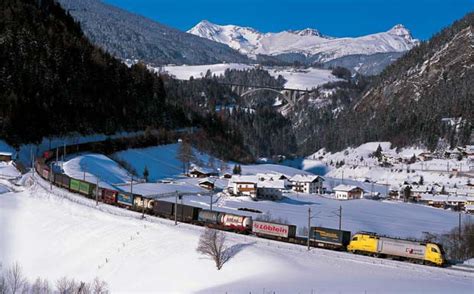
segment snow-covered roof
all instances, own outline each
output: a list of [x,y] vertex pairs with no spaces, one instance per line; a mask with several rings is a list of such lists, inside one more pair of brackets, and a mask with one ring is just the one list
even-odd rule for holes
[[0,156],[11,156],[14,154],[11,152],[0,152]]
[[204,174],[218,174],[218,171],[216,169],[208,167],[202,167],[194,165],[191,166],[191,171],[189,172],[198,172]]
[[[196,194],[203,193],[207,193],[207,191],[197,186],[186,184],[181,184],[177,183],[173,184],[155,183],[142,183],[138,184],[133,184],[133,193],[145,196],[149,196],[161,194],[165,194],[177,192],[184,193],[191,193],[189,194],[196,193]],[[130,184],[123,186],[118,186],[116,187],[125,192],[129,192],[130,194],[131,188]]]
[[348,192],[352,191],[356,189],[360,189],[362,190],[364,189],[360,187],[355,185],[342,185],[342,184],[333,188],[334,191]]
[[258,179],[256,175],[233,175],[231,179],[230,178],[230,182],[235,183],[257,183]]
[[259,181],[257,184],[257,188],[268,188],[281,189],[285,189],[285,184],[284,180],[265,180],[263,181]]
[[310,183],[318,180],[318,178],[319,178],[324,181],[324,178],[321,177],[316,175],[307,175],[297,174],[290,178],[290,181],[293,182],[305,182]]

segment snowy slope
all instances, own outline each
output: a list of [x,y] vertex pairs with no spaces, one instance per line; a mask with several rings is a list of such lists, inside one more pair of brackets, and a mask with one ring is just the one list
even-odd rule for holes
[[228,244],[233,247],[235,254],[221,271],[216,271],[212,261],[197,254],[195,250],[202,228],[181,224],[175,227],[172,222],[150,217],[144,221],[139,219],[138,214],[103,205],[96,209],[93,201],[64,192],[63,197],[56,196],[58,189],[54,189],[53,194],[36,185],[19,193],[8,193],[0,195],[0,222],[0,260],[6,265],[19,261],[27,275],[33,278],[40,276],[54,281],[64,276],[73,277],[77,280],[91,280],[96,276],[107,281],[112,292],[207,293],[335,293],[381,293],[421,292],[440,293],[452,292],[467,293],[472,291],[474,274],[359,256],[337,252],[315,249],[308,252],[302,247],[227,233]]
[[98,179],[101,186],[108,187],[112,185],[129,183],[131,180],[131,175],[113,160],[106,156],[101,154],[84,154],[82,155],[74,156],[73,158],[63,163],[62,166],[64,173],[73,178],[80,179],[84,179],[89,182],[96,183]]
[[208,21],[202,21],[188,31],[189,33],[218,42],[223,43],[241,52],[250,56],[255,56],[256,54],[273,55],[292,53],[299,53],[308,56],[320,55],[318,62],[322,62],[349,55],[362,54],[366,55],[387,52],[401,52],[406,51],[418,44],[418,40],[413,39],[409,31],[402,25],[397,25],[386,32],[379,33],[353,38],[335,38],[324,36],[318,31],[313,29],[309,29],[294,31],[284,31],[276,33],[262,33],[252,28],[229,25],[222,26],[211,23]]
[[[339,80],[331,72],[331,70],[314,68],[300,69],[296,69],[289,67],[262,67],[266,70],[276,79],[280,74],[286,80],[285,87],[293,89],[312,89],[329,82],[333,82]],[[160,69],[156,68],[155,71],[163,70],[181,80],[187,80],[191,77],[196,78],[203,78],[206,74],[207,70],[210,70],[212,74],[218,76],[223,75],[226,69],[232,69],[243,70],[253,68],[253,65],[237,64],[230,63],[228,64],[219,64],[190,66],[186,65],[180,66],[166,66]]]

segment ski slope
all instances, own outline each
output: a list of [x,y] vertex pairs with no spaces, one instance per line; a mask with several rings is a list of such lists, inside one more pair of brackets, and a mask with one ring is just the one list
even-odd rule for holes
[[196,249],[202,228],[183,224],[176,226],[170,221],[150,217],[142,221],[137,214],[102,204],[96,209],[94,202],[56,188],[51,192],[42,188],[49,186],[39,178],[36,184],[16,193],[11,192],[0,194],[1,223],[0,230],[0,259],[6,265],[18,261],[23,267],[25,274],[33,278],[40,276],[54,281],[64,276],[73,277],[77,280],[90,280],[96,276],[107,281],[112,292],[199,293],[360,293],[386,293],[417,292],[444,293],[448,292],[463,293],[472,293],[474,274],[429,267],[317,249],[313,249],[308,253],[304,247],[274,242],[241,235],[227,234],[228,246],[232,247],[234,254],[221,271],[217,271],[212,261],[197,254]]

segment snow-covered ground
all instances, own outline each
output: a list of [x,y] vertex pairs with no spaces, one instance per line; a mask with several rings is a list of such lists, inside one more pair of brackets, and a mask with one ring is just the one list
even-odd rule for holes
[[16,168],[13,163],[14,162],[0,162],[0,178],[9,179],[11,179],[19,177],[21,174]]
[[63,163],[60,162],[59,165],[62,166],[64,173],[73,178],[85,180],[92,183],[99,181],[100,186],[109,187],[112,185],[130,183],[131,179],[131,175],[113,160],[106,156],[101,154],[84,154],[75,156]]
[[474,277],[471,273],[429,267],[317,249],[307,252],[303,246],[279,243],[241,235],[227,234],[228,244],[235,254],[220,272],[216,270],[212,261],[198,254],[196,248],[202,228],[183,224],[174,227],[172,222],[150,217],[141,221],[138,214],[101,204],[96,210],[94,202],[55,188],[50,192],[42,188],[48,184],[39,179],[38,183],[18,193],[11,192],[0,194],[0,237],[0,258],[5,266],[16,261],[22,265],[25,273],[32,279],[41,276],[54,281],[64,276],[73,277],[77,280],[91,280],[96,276],[107,281],[112,292],[207,293],[330,293],[419,293],[423,292],[438,293],[472,293]]
[[[405,160],[418,156],[428,150],[421,148],[404,148],[398,151],[391,146],[390,142],[369,142],[361,145],[355,148],[348,148],[342,151],[334,153],[329,153],[322,149],[304,159],[298,163],[298,167],[307,170],[312,170],[316,167],[325,167],[327,171],[326,176],[336,178],[348,178],[361,181],[369,180],[370,181],[388,185],[393,188],[399,188],[406,182],[411,184],[415,182],[418,183],[422,176],[424,185],[431,185],[436,184],[440,186],[444,185],[447,188],[454,188],[461,194],[465,194],[474,193],[474,191],[469,192],[469,189],[465,187],[469,180],[468,176],[461,174],[469,171],[469,163],[467,159],[460,160],[452,159],[434,159],[427,161],[422,161],[418,160],[412,164],[408,164],[404,162],[399,162],[398,159]],[[380,144],[383,154],[393,166],[387,167],[381,167],[377,159],[370,156]],[[336,163],[344,161],[344,166],[337,168],[335,167]],[[459,174],[452,173],[454,168],[461,173]]]
[[[285,85],[286,88],[298,89],[302,90],[316,88],[320,85],[338,80],[331,72],[331,70],[314,68],[300,69],[295,69],[291,67],[264,67],[270,74],[276,78],[280,75],[284,77],[287,81]],[[228,64],[222,64],[204,65],[190,66],[186,65],[182,66],[166,66],[161,69],[165,71],[179,79],[184,80],[188,80],[191,76],[195,78],[200,78],[206,75],[207,70],[210,70],[212,74],[218,76],[223,75],[226,69],[235,69],[242,70],[255,67],[252,65],[230,63]]]

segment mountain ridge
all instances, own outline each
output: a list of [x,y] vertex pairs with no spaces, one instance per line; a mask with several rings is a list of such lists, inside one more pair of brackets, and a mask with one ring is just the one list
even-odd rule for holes
[[323,62],[349,55],[364,54],[368,55],[377,53],[398,52],[404,52],[414,47],[419,44],[419,40],[413,38],[409,30],[399,23],[386,32],[377,33],[358,37],[347,37],[339,38],[323,35],[320,31],[310,28],[299,30],[289,30],[273,33],[262,33],[255,29],[250,27],[244,27],[233,25],[219,25],[212,23],[207,20],[203,20],[188,31],[189,33],[221,43],[226,44],[242,53],[252,57],[258,54],[275,56],[275,55],[292,53],[303,54],[307,57],[316,56],[320,56],[316,61]]

